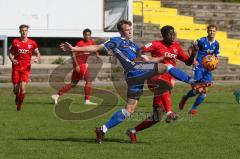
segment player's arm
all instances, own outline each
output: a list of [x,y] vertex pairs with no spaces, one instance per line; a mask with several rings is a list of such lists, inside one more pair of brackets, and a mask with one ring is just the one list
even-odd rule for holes
[[104,46],[103,44],[97,45],[91,45],[80,47],[76,46],[74,47],[70,44],[67,42],[63,43],[62,44],[61,42],[60,47],[63,51],[69,51],[73,53],[74,54],[81,54],[81,52],[89,52],[94,54],[98,54],[96,52],[101,50],[105,47]]
[[76,53],[72,52],[71,56],[72,56],[73,61],[75,64],[79,64],[77,62]]
[[40,52],[38,48],[37,47],[34,51],[34,53],[36,56],[34,60],[35,63],[38,63],[40,60],[40,56],[41,56]]
[[188,49],[189,58],[186,60],[185,59],[185,64],[188,66],[190,66],[195,63],[194,60],[195,62],[195,57],[199,49],[196,43],[192,43],[192,44]]
[[12,63],[16,65],[18,64],[18,62],[15,58],[14,60],[15,54],[14,54],[13,41],[9,49],[9,58]]
[[141,49],[137,51],[137,58],[133,61],[137,62],[135,61],[139,61],[154,62],[161,62],[166,58],[168,57],[148,57],[145,53],[144,48],[141,48]]
[[137,62],[142,61],[149,61],[149,57],[148,56],[144,54],[144,48],[141,48],[137,50],[137,58],[133,61]]
[[9,58],[12,63],[16,65],[17,63],[18,65],[18,62],[15,58],[14,60],[14,55],[10,50],[9,54]]

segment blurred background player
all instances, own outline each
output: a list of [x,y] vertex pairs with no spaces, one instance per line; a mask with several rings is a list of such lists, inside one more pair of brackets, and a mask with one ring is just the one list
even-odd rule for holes
[[[215,25],[208,25],[207,30],[208,37],[203,37],[199,39],[196,41],[197,45],[199,48],[199,50],[197,54],[196,59],[194,62],[194,70],[193,68],[194,75],[194,79],[199,82],[208,83],[210,86],[212,82],[212,75],[211,71],[208,70],[203,67],[202,61],[204,57],[208,55],[212,55],[219,56],[219,43],[215,38],[215,37],[217,30],[217,26]],[[184,107],[188,98],[198,95],[196,99],[189,112],[189,114],[194,115],[196,115],[198,106],[203,102],[207,95],[208,87],[204,87],[198,90],[190,90],[187,94],[183,96],[179,104],[179,110],[183,110]]]
[[[133,129],[129,129],[127,133],[129,136],[132,142],[136,142],[136,132],[143,130],[150,127],[160,121],[161,116],[160,112],[166,112],[167,114],[166,122],[169,123],[173,120],[176,120],[178,116],[174,113],[172,111],[171,94],[171,90],[174,86],[174,79],[169,73],[165,73],[160,75],[156,75],[152,77],[148,80],[148,87],[154,92],[153,103],[153,115],[142,122]],[[163,59],[159,62],[166,64],[170,64],[176,66],[177,59],[183,62],[190,67],[192,65],[197,51],[197,47],[192,47],[188,50],[190,57],[184,52],[179,43],[175,41],[176,34],[172,26],[167,25],[161,28],[161,33],[164,40],[157,40],[150,42],[152,43],[147,44],[142,48],[142,52],[150,52],[153,57],[160,57]]]
[[140,48],[136,44],[131,41],[132,35],[132,25],[131,21],[123,20],[118,22],[117,27],[121,37],[114,37],[107,41],[103,44],[97,45],[93,45],[82,47],[73,47],[68,43],[62,43],[60,46],[63,51],[69,51],[77,53],[76,51],[83,51],[94,52],[103,49],[111,50],[118,60],[119,60],[123,67],[128,87],[127,94],[127,99],[125,107],[114,113],[110,119],[104,124],[100,127],[96,128],[96,142],[101,143],[103,139],[106,132],[110,129],[116,126],[121,123],[134,112],[137,106],[138,101],[143,92],[144,81],[150,77],[156,74],[160,74],[168,72],[177,79],[186,83],[193,84],[197,87],[203,87],[202,83],[195,85],[195,81],[185,73],[179,69],[169,64],[157,63],[157,57],[155,60],[156,62],[143,62],[142,59],[137,57],[137,52]]
[[[57,94],[52,95],[52,99],[54,100],[55,104],[58,104],[58,101],[59,97],[63,95],[71,89],[77,85],[80,80],[84,79],[86,83],[85,84],[84,90],[85,94],[85,100],[84,104],[89,105],[96,105],[98,104],[90,101],[91,88],[90,73],[88,67],[87,60],[90,54],[89,52],[83,52],[79,54],[72,54],[73,66],[73,70],[70,84],[67,84],[62,87]],[[83,32],[83,39],[80,40],[76,45],[76,46],[81,47],[90,45],[94,45],[94,41],[91,38],[91,33],[92,33],[90,29],[84,29]],[[97,51],[96,55],[98,59],[99,57],[99,55]]]
[[236,102],[239,104],[240,104],[240,90],[236,90],[233,94],[234,94]]
[[26,88],[27,84],[29,81],[30,72],[31,68],[31,63],[32,53],[36,53],[36,57],[34,61],[35,62],[37,63],[40,59],[40,54],[37,43],[29,38],[28,39],[29,26],[24,24],[23,24],[19,26],[20,38],[17,38],[13,40],[9,49],[10,53],[9,54],[9,58],[12,63],[12,81],[14,89],[13,90],[14,94],[16,95],[15,102],[17,106],[17,110],[20,111],[22,107],[24,98],[26,95]]

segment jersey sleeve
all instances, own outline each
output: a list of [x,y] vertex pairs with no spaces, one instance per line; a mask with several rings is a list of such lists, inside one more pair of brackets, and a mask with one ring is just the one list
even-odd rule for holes
[[177,59],[178,59],[183,62],[186,62],[184,61],[188,60],[189,57],[184,51],[180,45],[178,45],[177,50],[178,50],[178,54]]
[[117,42],[112,38],[111,38],[103,44],[105,49],[108,51],[109,50],[111,50],[117,47]]
[[151,53],[155,51],[155,47],[153,42],[152,42],[150,43],[149,43],[145,45],[144,46],[143,48],[144,52],[150,52]]
[[91,45],[95,45],[94,40],[91,40]]
[[33,42],[34,50],[38,48],[38,44],[34,41]]
[[216,47],[214,52],[216,56],[219,56],[220,52],[219,43],[217,43]]
[[83,46],[82,40],[81,40],[77,42],[76,46],[81,47]]
[[15,54],[16,50],[15,52],[15,48],[14,45],[15,47],[14,43],[14,39],[11,43],[10,48],[9,46],[9,51],[13,54]]

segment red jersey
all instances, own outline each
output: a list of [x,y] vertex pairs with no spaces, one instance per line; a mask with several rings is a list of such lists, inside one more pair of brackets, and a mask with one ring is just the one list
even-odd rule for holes
[[171,65],[176,66],[177,59],[178,60],[185,62],[189,57],[183,50],[178,42],[173,42],[173,44],[169,46],[165,44],[162,40],[154,40],[156,41],[152,41],[152,43],[146,44],[144,47],[144,51],[146,52],[150,52],[153,58],[154,57],[170,57],[170,58],[163,60],[164,61],[160,63],[169,64],[173,64]]
[[[85,64],[87,62],[88,56],[91,54],[89,52],[85,52],[83,53],[74,55],[76,56],[77,65],[78,64]],[[83,47],[83,46],[94,45],[94,41],[93,40],[85,41],[83,39],[79,41],[76,46]]]
[[18,62],[18,65],[13,65],[16,66],[26,66],[31,65],[31,61],[32,53],[34,50],[38,48],[37,43],[35,41],[28,38],[26,42],[22,42],[20,38],[17,38],[13,40],[10,47],[10,51],[14,56],[14,60],[15,58]]

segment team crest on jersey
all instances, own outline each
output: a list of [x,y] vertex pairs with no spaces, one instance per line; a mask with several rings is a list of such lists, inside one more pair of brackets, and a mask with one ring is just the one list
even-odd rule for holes
[[32,45],[29,44],[28,47],[30,50],[32,47]]

